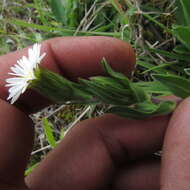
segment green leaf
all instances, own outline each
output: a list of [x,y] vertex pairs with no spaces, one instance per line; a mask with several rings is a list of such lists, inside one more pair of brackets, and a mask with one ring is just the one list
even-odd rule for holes
[[152,81],[150,82],[138,82],[137,85],[142,88],[148,93],[152,93],[160,95],[167,95],[171,94],[170,90],[165,86],[161,83],[157,81]]
[[167,71],[167,70],[162,68],[162,67],[155,66],[154,64],[147,62],[149,61],[144,61],[138,60],[137,63],[137,65],[139,65],[147,69],[141,73],[143,74],[148,72],[152,70],[153,70],[157,73],[166,73]]
[[190,54],[190,51],[183,45],[178,45],[172,50],[175,52],[179,54],[183,54],[188,55]]
[[163,101],[165,102],[161,102],[158,107],[156,111],[155,111],[153,115],[155,116],[156,114],[156,116],[169,114],[170,113],[176,108],[176,102],[168,101]]
[[55,16],[58,21],[63,23],[68,26],[73,27],[75,27],[78,23],[78,14],[77,16],[78,1],[74,0],[51,0],[51,5],[50,3],[53,12]]
[[139,87],[139,86],[134,83],[133,84],[131,81],[130,86],[133,92],[133,96],[136,98],[136,102],[143,102],[149,100],[149,96],[148,95],[144,90],[144,89]]
[[105,86],[107,87],[101,85],[96,82],[83,79],[80,79],[79,82],[85,86],[89,88],[85,89],[90,92],[90,93],[94,95],[94,98],[100,100],[104,103],[108,104],[119,105],[123,104],[126,105],[130,104],[134,100],[132,96],[131,97],[126,95],[124,96],[119,93],[109,86]]
[[28,176],[33,170],[34,169],[38,166],[39,163],[37,163],[33,165],[32,166],[25,170],[25,176]]
[[59,22],[64,22],[65,18],[64,8],[63,1],[64,0],[51,0],[51,5],[50,3],[53,12],[56,18]]
[[104,58],[101,63],[106,73],[110,75],[112,77],[116,79],[123,85],[127,88],[129,87],[129,80],[124,74],[117,72],[114,71],[107,62],[105,58]]
[[188,0],[176,0],[176,4],[178,8],[177,11],[176,16],[178,24],[183,25],[188,25],[190,26],[190,1]]
[[190,96],[190,81],[182,77],[176,75],[172,75],[156,74],[152,74],[153,78],[154,78],[160,82],[165,86],[175,95],[182,98],[186,98],[186,97]]
[[164,115],[170,113],[175,108],[176,104],[175,102],[169,101],[162,101],[158,104],[156,104],[145,101],[145,102],[140,103],[135,106],[135,108],[137,111],[146,115],[153,116],[160,115]]
[[176,103],[171,101],[163,101],[158,104],[151,103],[146,101],[146,102],[141,103],[137,104],[138,105],[134,108],[140,112],[145,114],[146,115],[152,116],[163,115],[167,114],[174,110],[175,106],[176,108]]
[[134,108],[135,110],[142,114],[146,114],[144,115],[148,114],[148,115],[153,113],[157,110],[158,106],[155,104],[154,104],[149,101],[150,102],[144,101],[146,102],[141,102],[135,105]]
[[132,93],[131,89],[124,88],[123,85],[120,84],[117,80],[113,78],[107,77],[97,76],[99,77],[91,77],[90,79],[91,81],[96,83],[97,84],[101,85],[102,87],[109,90],[110,91],[117,93],[117,95],[128,96],[132,95]]
[[158,53],[169,58],[174,59],[185,61],[189,61],[190,60],[190,56],[178,54],[171,52],[170,52],[163,50],[150,48],[148,50],[151,52]]
[[[176,63],[163,63],[155,66],[149,69],[148,69],[141,74],[144,74],[151,71],[156,71],[157,69],[157,71],[162,68],[172,67],[174,65],[179,64],[175,62]],[[159,73],[166,73],[167,71],[168,70],[163,70]]]
[[47,136],[47,141],[48,141],[52,148],[56,147],[56,141],[53,134],[52,128],[53,128],[51,124],[48,120],[47,118],[43,118],[42,123],[43,123],[43,127],[45,132],[46,138]]
[[42,25],[48,25],[48,22],[46,18],[44,13],[45,13],[42,9],[42,5],[43,7],[42,2],[41,0],[34,0],[35,7],[39,14],[41,22],[44,24]]
[[175,37],[189,50],[190,50],[190,27],[188,26],[189,27],[185,26],[175,25],[173,28],[172,32]]
[[134,103],[138,102],[142,102],[149,99],[148,98],[148,97],[144,90],[140,88],[134,83],[130,82],[128,78],[124,75],[121,73],[113,71],[113,70],[110,66],[106,61],[107,60],[103,59],[101,64],[103,65],[104,69],[106,72],[107,73],[112,77],[119,81],[123,86],[124,87],[128,89],[132,92],[132,97],[136,99],[132,101],[136,102]]
[[115,107],[110,107],[112,108],[108,109],[107,113],[115,114],[119,116],[124,117],[131,119],[143,119],[147,116],[144,114],[143,114],[136,110],[132,108],[128,107],[124,107],[114,106]]
[[164,101],[159,104],[154,104],[146,101],[135,105],[132,107],[123,106],[119,106],[111,107],[107,112],[109,113],[116,114],[120,116],[129,118],[130,119],[143,119],[147,118],[147,116],[151,117],[154,116],[165,115],[171,113],[175,108],[177,103],[169,101]]
[[101,85],[107,87],[105,86],[110,86],[115,88],[119,88],[117,89],[122,88],[124,87],[119,83],[118,82],[118,81],[113,78],[101,76],[97,76],[95,77],[91,77],[90,80],[95,82],[101,84]]
[[[57,27],[50,27],[45,25],[41,25],[32,23],[29,23],[25,21],[18,19],[6,19],[6,20],[4,19],[7,23],[14,24],[18,26],[21,26],[27,28],[31,28],[43,31],[50,32],[54,31],[55,32],[59,32],[63,33],[67,35],[70,34],[68,35],[73,35],[76,31],[77,30],[72,30],[67,28]],[[118,32],[103,32],[87,31],[79,31],[78,34],[81,35],[92,35],[107,36],[116,37],[120,37],[120,33]]]

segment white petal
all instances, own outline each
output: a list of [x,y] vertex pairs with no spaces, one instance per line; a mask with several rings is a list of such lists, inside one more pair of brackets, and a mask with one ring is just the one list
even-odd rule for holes
[[34,73],[34,71],[37,67],[37,66],[46,55],[46,53],[43,53],[40,57],[40,54],[41,44],[37,44],[37,43],[32,46],[32,47],[28,49],[28,59],[26,56],[22,56],[17,62],[17,64],[16,64],[10,68],[12,72],[7,73],[14,76],[14,77],[6,79],[6,87],[9,87],[9,95],[7,99],[10,100],[11,98],[11,103],[14,103],[19,97],[22,93],[24,93],[28,86],[29,82],[30,81],[35,79],[36,77]]
[[7,73],[10,75],[21,77],[26,77],[24,76],[26,75],[22,74],[17,73],[19,74],[13,73]]
[[26,88],[24,87],[29,85],[23,83],[22,85],[18,85],[14,86],[9,89],[9,92],[13,94],[17,93],[18,91],[22,91],[23,88]]
[[43,53],[39,58],[38,62],[40,63],[42,59],[46,56],[46,53]]
[[26,82],[19,82],[15,83],[9,83],[4,86],[6,87],[10,87],[14,86],[21,85],[24,83],[28,83]]
[[22,90],[21,93],[24,93],[26,90],[28,86],[29,85],[25,85]]
[[28,80],[29,79],[17,77],[13,77],[15,78],[10,78],[6,79],[7,84],[8,83],[11,83],[24,82]]
[[31,63],[32,59],[33,61],[35,57],[34,56],[33,52],[31,48],[29,48],[28,53],[29,57],[28,58]]
[[24,74],[25,73],[24,70],[25,69],[23,69],[17,65],[18,66],[12,67],[11,66],[11,70],[16,74]]
[[11,104],[13,104],[17,101],[21,94],[21,92],[17,92],[19,93],[15,94],[11,101]]

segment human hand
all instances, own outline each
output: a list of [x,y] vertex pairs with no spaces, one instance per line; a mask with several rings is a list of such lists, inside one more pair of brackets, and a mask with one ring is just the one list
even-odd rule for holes
[[[5,189],[10,190],[14,189],[23,190],[27,189],[36,190],[57,190],[65,189],[95,190],[106,189],[121,190],[119,189],[139,190],[160,189],[160,175],[161,179],[162,190],[188,189],[190,185],[188,180],[188,153],[186,150],[189,145],[188,135],[190,130],[188,130],[188,112],[189,99],[181,104],[174,114],[171,120],[167,129],[168,124],[170,116],[157,117],[140,121],[130,120],[109,114],[101,117],[88,120],[81,122],[67,134],[63,141],[52,151],[48,155],[32,173],[28,176],[24,183],[24,171],[31,153],[33,142],[34,131],[30,120],[26,114],[37,111],[51,102],[32,91],[26,92],[17,103],[16,107],[7,103],[3,99],[7,98],[7,88],[4,87],[8,72],[11,65],[15,64],[17,60],[27,52],[26,48],[25,50],[13,53],[0,57],[1,70],[0,71],[0,92],[1,96],[0,105],[0,118],[1,122],[0,131],[0,148],[1,152],[0,161],[0,189]],[[42,65],[47,68],[74,80],[78,77],[88,77],[94,75],[98,75],[102,73],[101,67],[97,64],[104,56],[116,70],[129,74],[133,67],[134,60],[134,56],[129,56],[128,52],[131,51],[128,45],[116,39],[101,37],[84,37],[80,38],[60,38],[49,40],[43,43],[42,50],[48,53],[43,61]],[[158,151],[163,146],[164,141],[164,147],[163,160],[160,173],[160,160],[152,156],[154,152]],[[165,140],[164,137],[166,128],[167,132]],[[186,159],[179,159],[179,156]]]

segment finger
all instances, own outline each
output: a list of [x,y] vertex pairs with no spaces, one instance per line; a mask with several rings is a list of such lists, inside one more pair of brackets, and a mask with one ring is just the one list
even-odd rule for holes
[[160,160],[156,159],[152,159],[150,160],[146,160],[134,163],[131,163],[129,166],[129,162],[126,166],[119,170],[117,175],[115,179],[114,178],[113,190],[159,190],[160,188]]
[[[75,80],[79,77],[87,78],[87,77],[95,75],[99,75],[103,73],[100,62],[104,56],[110,65],[116,70],[124,73],[129,75],[134,67],[135,60],[135,56],[134,52],[130,46],[126,43],[120,40],[114,38],[102,37],[69,37],[67,38],[56,38],[49,40],[42,43],[42,52],[46,52],[47,54],[42,63],[42,66],[47,68],[53,71],[61,74],[70,79]],[[1,70],[0,71],[0,89],[1,93],[0,97],[4,99],[7,97],[7,88],[4,87],[6,78],[10,78],[7,73],[10,71],[10,66],[14,65],[19,58],[24,55],[28,56],[27,55],[27,48],[23,50],[11,53],[7,55],[0,57]],[[26,108],[27,112],[28,111],[34,112],[50,103],[47,99],[43,98],[36,93],[29,91],[18,101],[19,105]]]
[[11,105],[7,103],[0,99],[0,124],[1,122],[0,129],[0,180],[0,184],[10,184],[8,183],[15,184],[24,184],[24,171],[32,149],[33,141],[33,129],[31,120],[23,113]]
[[[59,144],[57,148],[52,151],[40,164],[38,168],[33,171],[31,175],[27,178],[27,182],[30,188],[55,190],[53,189],[77,189],[78,185],[82,190],[86,190],[104,189],[108,188],[116,170],[118,164],[126,163],[128,161],[135,160],[151,154],[156,151],[161,147],[164,134],[168,121],[168,117],[160,117],[139,121],[129,120],[116,116],[110,115],[106,115],[99,118],[84,121],[80,123],[68,133],[63,142]],[[47,181],[48,176],[52,177]]]
[[162,167],[161,174],[161,180],[162,190],[177,190],[181,189],[182,190],[189,190],[190,188],[190,153],[189,149],[190,145],[190,127],[189,129],[190,121],[190,98],[188,98],[180,104],[176,111],[175,111],[169,124],[165,139],[163,151]]

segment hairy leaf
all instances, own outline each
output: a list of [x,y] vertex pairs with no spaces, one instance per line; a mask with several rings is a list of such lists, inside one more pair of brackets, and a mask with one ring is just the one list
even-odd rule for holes
[[121,106],[117,106],[111,107],[108,111],[108,113],[116,114],[120,116],[129,118],[134,119],[144,119],[148,116],[151,117],[160,115],[164,115],[169,113],[173,111],[175,108],[177,103],[169,101],[164,101],[159,104],[155,104],[148,102],[139,103],[139,104],[132,106],[134,107]]

